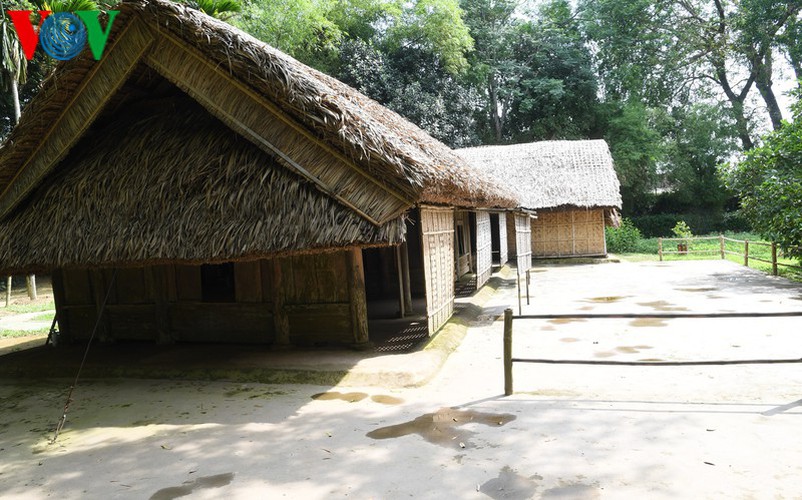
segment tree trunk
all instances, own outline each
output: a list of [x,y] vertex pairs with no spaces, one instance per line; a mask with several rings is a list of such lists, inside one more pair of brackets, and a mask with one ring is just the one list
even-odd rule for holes
[[754,63],[756,76],[755,83],[766,105],[774,130],[778,130],[782,125],[782,112],[772,88],[772,56],[770,50],[762,60],[756,60]]
[[739,138],[741,141],[745,151],[750,150],[755,146],[750,136],[748,121],[745,115],[743,102],[737,100],[735,101],[731,101],[733,115],[736,121],[736,127]]
[[494,130],[495,140],[497,144],[500,144],[502,139],[502,131],[503,125],[499,110],[499,105],[497,84],[495,79],[495,75],[491,74],[488,78],[488,87],[490,102],[490,108],[491,118]]

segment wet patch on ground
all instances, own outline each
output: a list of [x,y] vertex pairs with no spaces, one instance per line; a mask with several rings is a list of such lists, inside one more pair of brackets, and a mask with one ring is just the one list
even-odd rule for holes
[[669,312],[688,311],[688,307],[676,306],[671,303],[664,300],[656,300],[658,301],[644,302],[639,302],[638,305],[645,307],[650,307],[656,311],[665,312]]
[[563,342],[568,343],[572,343],[579,342],[579,339],[571,337],[567,337],[565,338],[561,338],[560,341]]
[[690,287],[688,288],[676,288],[674,289],[678,291],[691,292],[704,292],[719,291],[720,289],[716,287]]
[[637,318],[629,322],[630,326],[637,327],[664,327],[668,325],[667,320],[660,318]]
[[212,476],[201,477],[194,480],[184,482],[181,486],[165,488],[158,491],[151,496],[149,500],[170,500],[191,495],[198,490],[220,488],[228,485],[233,481],[234,473],[225,473]]
[[594,356],[598,358],[609,358],[615,356],[616,354],[615,352],[605,351],[595,352]]
[[625,346],[617,347],[616,350],[621,353],[625,353],[634,354],[638,353],[642,350],[652,349],[652,346],[639,345],[637,346]]
[[601,297],[596,297],[588,298],[581,301],[584,302],[597,304],[608,303],[615,303],[630,297],[631,296],[603,296]]
[[324,401],[339,400],[352,403],[361,401],[368,397],[367,393],[358,392],[342,393],[335,391],[318,393],[311,396],[312,399]]
[[558,318],[549,320],[548,319],[549,323],[556,324],[568,324],[578,322],[584,322],[588,321],[586,319],[578,318]]
[[497,477],[486,482],[480,486],[479,491],[496,500],[505,499],[526,499],[533,498],[539,487],[538,481],[542,481],[543,477],[538,475],[534,475],[526,477],[519,474],[509,466],[505,466],[499,472]]
[[400,405],[405,401],[402,399],[397,397],[386,395],[374,395],[369,398],[374,402],[386,405]]
[[547,499],[576,499],[591,500],[601,498],[599,487],[596,485],[591,485],[578,482],[573,483],[561,481],[559,486],[545,490],[540,498]]
[[380,428],[367,433],[367,437],[374,439],[392,439],[417,434],[430,443],[445,447],[458,449],[476,447],[469,440],[478,433],[462,428],[469,424],[481,424],[487,426],[502,426],[516,419],[516,415],[508,414],[494,414],[484,413],[473,410],[460,410],[452,408],[442,408],[435,412],[425,414],[411,421],[395,425]]

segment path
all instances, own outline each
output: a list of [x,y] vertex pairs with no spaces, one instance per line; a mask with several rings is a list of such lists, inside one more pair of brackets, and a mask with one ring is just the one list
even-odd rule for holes
[[[797,432],[802,414],[802,375],[799,366],[649,369],[581,367],[516,367],[516,395],[502,399],[501,323],[488,321],[476,323],[432,383],[418,389],[397,389],[132,380],[84,382],[77,390],[66,429],[55,446],[46,444],[64,401],[67,381],[24,384],[12,380],[0,385],[4,408],[0,428],[0,490],[9,498],[46,497],[174,498],[188,493],[194,498],[411,498],[795,498],[802,489],[802,439]],[[528,310],[573,311],[585,307],[592,311],[643,310],[684,307],[690,310],[802,310],[802,288],[729,263],[680,262],[554,267],[535,273],[534,301]],[[637,326],[625,321],[534,324],[517,331],[516,349],[532,349],[555,356],[588,356],[614,360],[647,357],[798,355],[802,348],[800,323],[773,321],[700,324],[681,320],[665,326]],[[511,302],[514,287],[500,290],[485,307],[494,314]]]

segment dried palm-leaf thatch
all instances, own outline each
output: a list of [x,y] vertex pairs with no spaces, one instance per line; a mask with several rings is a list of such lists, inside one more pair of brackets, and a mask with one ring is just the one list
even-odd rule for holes
[[398,243],[404,238],[404,223],[400,217],[380,227],[370,223],[276,163],[274,159],[224,125],[187,96],[178,94],[164,100],[129,102],[117,109],[123,119],[104,118],[92,128],[53,173],[18,209],[0,223],[0,253],[4,272],[19,272],[71,267],[158,263],[167,261],[204,262],[250,259],[305,249],[311,251],[347,246]]
[[584,140],[580,141],[551,141],[502,146],[488,146],[462,149],[455,151],[476,168],[485,170],[499,182],[504,182],[515,190],[520,207],[536,210],[567,208],[621,208],[620,185],[607,144],[602,140]]
[[[271,147],[254,124],[285,120],[296,135],[278,134],[290,154],[278,159],[285,167],[293,164],[299,172],[308,162],[314,170],[309,176],[323,190],[376,223],[387,222],[417,202],[470,207],[514,207],[511,196],[419,128],[346,85],[311,68],[236,29],[187,6],[165,0],[135,0],[120,2],[106,55],[97,63],[86,50],[82,56],[61,64],[40,93],[29,105],[23,119],[0,151],[0,213],[7,214],[47,175],[71,148],[99,112],[92,105],[104,106],[130,75],[138,61],[146,63],[202,103],[206,109],[240,133],[250,132],[248,139],[267,151]],[[326,168],[319,151],[309,152],[314,147],[334,157],[360,175],[340,175],[337,169]],[[304,166],[287,160],[292,155],[303,157]],[[331,170],[333,179],[318,179]]]

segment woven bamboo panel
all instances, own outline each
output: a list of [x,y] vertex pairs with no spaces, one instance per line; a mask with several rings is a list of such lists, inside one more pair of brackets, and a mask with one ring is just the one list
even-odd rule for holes
[[572,210],[557,212],[540,212],[537,219],[532,221],[532,248],[534,257],[565,257],[606,255],[606,249],[604,231],[604,209],[594,209],[592,210]]
[[471,230],[469,214],[467,211],[458,211],[454,214],[456,237],[455,243],[456,261],[456,274],[457,278],[461,277],[471,271],[472,264],[471,259]]
[[531,227],[530,218],[526,215],[516,215],[514,216],[515,224],[515,228],[517,256],[517,267],[519,276],[524,273],[531,267],[532,250],[531,247]]
[[455,292],[454,287],[454,236],[455,228],[453,211],[449,209],[433,209],[421,208],[421,228],[425,277],[426,283],[426,296],[428,323],[428,330],[430,335],[443,326],[453,313]]
[[517,253],[516,242],[515,217],[513,213],[504,214],[506,221],[507,247],[508,259],[509,261],[516,257]]
[[491,232],[490,213],[483,211],[476,211],[476,218],[477,259],[476,288],[481,288],[487,281],[491,275],[492,263],[492,245]]
[[502,213],[498,215],[499,219],[498,230],[499,228],[499,264],[503,266],[508,260],[508,241],[506,219],[506,213]]

